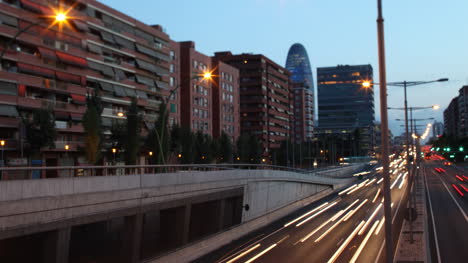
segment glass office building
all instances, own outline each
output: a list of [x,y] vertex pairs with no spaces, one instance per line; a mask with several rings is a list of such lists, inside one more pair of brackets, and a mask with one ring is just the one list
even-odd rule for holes
[[286,68],[292,73],[291,80],[295,83],[303,83],[313,91],[314,85],[311,67],[307,52],[302,44],[296,43],[291,46],[289,50],[286,62]]
[[326,67],[317,69],[318,88],[318,105],[319,127],[318,133],[323,134],[340,134],[344,137],[348,134],[359,132],[360,148],[359,153],[354,154],[365,155],[369,154],[373,146],[372,141],[373,124],[375,119],[374,112],[374,91],[372,86],[369,88],[363,88],[362,83],[367,80],[372,82],[373,78],[373,70],[371,65],[357,65],[353,66],[347,65],[339,65],[335,67]]
[[293,91],[294,114],[292,122],[293,132],[293,140],[297,142],[302,142],[311,140],[313,136],[314,120],[314,86],[312,72],[308,56],[304,47],[301,44],[297,43],[290,47],[286,61],[286,67],[291,73],[291,79]]

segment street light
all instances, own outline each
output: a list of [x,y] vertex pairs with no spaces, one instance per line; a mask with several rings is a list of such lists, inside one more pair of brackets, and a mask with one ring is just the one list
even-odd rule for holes
[[4,150],[6,143],[6,141],[4,140],[0,140],[0,145],[2,150],[1,151],[1,156],[2,166],[4,166]]
[[116,155],[117,149],[116,148],[112,148],[113,158],[114,164],[116,160]]
[[69,18],[67,15],[70,10],[65,11],[57,10],[53,10],[54,14],[54,15],[50,16],[46,16],[36,17],[39,19],[35,22],[30,24],[24,28],[18,31],[5,45],[5,46],[0,54],[0,61],[2,61],[4,56],[6,52],[11,46],[18,37],[33,27],[38,25],[45,21],[49,21],[49,20],[53,19],[53,23],[48,27],[55,25],[56,24],[62,25],[62,23],[66,23],[68,18]]
[[[162,140],[164,137],[164,127],[165,126],[161,125],[161,131],[158,131],[156,128],[154,129],[156,133],[159,149],[159,154],[161,155],[161,159],[164,165],[166,164],[164,153],[163,151]],[[213,76],[212,72],[208,71],[206,71],[202,74],[196,74],[191,77],[190,80],[197,79],[207,80],[211,80]],[[165,107],[166,107],[165,112],[167,108],[169,100],[172,96],[180,87],[178,84],[175,88],[169,91],[169,94],[164,101]],[[167,114],[163,114],[162,117],[162,122],[160,123],[164,124],[165,123],[165,119]],[[178,158],[180,158],[183,156],[179,153]]]

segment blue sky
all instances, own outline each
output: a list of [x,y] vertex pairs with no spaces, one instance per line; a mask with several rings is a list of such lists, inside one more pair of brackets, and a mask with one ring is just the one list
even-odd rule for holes
[[[103,0],[102,2],[147,24],[161,24],[175,41],[192,40],[196,42],[196,49],[210,56],[215,52],[229,50],[235,53],[262,53],[284,66],[289,47],[296,42],[302,43],[307,50],[315,76],[317,67],[334,66],[338,64],[371,64],[374,68],[375,81],[378,82],[376,13],[376,0],[197,0],[172,0],[168,1],[156,0]],[[434,104],[441,104],[441,110],[434,112],[430,110],[418,111],[415,117],[420,118],[434,117],[439,120],[443,120],[443,111],[462,86],[468,84],[468,23],[465,18],[468,11],[468,0],[462,0],[383,0],[385,27],[387,70],[387,81],[416,81],[431,80],[445,77],[450,78],[450,82],[431,84],[408,89],[409,106],[426,106]],[[388,87],[388,106],[403,107],[403,89]],[[400,134],[404,129],[393,119],[404,117],[403,112],[389,111],[390,126],[394,134]],[[378,87],[375,88],[376,118],[380,119],[380,108]]]

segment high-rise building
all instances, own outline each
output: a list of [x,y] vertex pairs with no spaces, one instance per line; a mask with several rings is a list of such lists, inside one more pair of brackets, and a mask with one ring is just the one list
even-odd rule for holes
[[459,132],[459,116],[458,101],[458,97],[454,97],[451,101],[448,107],[444,111],[444,131],[447,136],[456,136]]
[[303,85],[307,87],[313,91],[314,89],[314,84],[313,80],[312,71],[308,55],[303,45],[298,43],[294,43],[290,48],[287,56],[286,63],[286,69],[291,72],[291,81],[295,83],[304,83]]
[[291,98],[291,89],[289,81],[290,75],[289,71],[282,67],[263,55],[245,54],[234,55],[230,52],[217,52],[214,57],[223,62],[239,69],[240,85],[240,111],[241,133],[252,134],[258,136],[262,143],[265,155],[269,154],[271,149],[280,147],[280,142],[288,139],[290,135],[290,118],[292,113]]
[[441,122],[439,122],[435,121],[432,125],[433,137],[438,137],[442,135],[443,135],[444,131],[444,124]]
[[180,42],[180,52],[181,56],[180,65],[180,78],[181,100],[181,126],[190,127],[191,130],[196,131],[201,131],[205,134],[212,135],[213,126],[211,117],[212,101],[212,81],[196,77],[201,76],[212,69],[210,57],[199,52],[195,48],[195,43],[191,41],[184,42]]
[[230,137],[232,142],[235,143],[240,134],[240,115],[239,108],[240,110],[239,93],[239,70],[236,68],[221,61],[216,57],[212,57],[212,62],[213,70],[212,70],[214,85],[212,85],[213,95],[213,106],[212,110],[213,128],[213,137],[218,138],[223,131],[225,133]]
[[[0,40],[0,46],[4,47],[9,45],[2,59],[0,75],[0,137],[6,140],[5,153],[9,162],[19,163],[23,146],[28,147],[20,130],[20,119],[38,109],[45,108],[52,109],[58,134],[55,143],[55,147],[42,149],[42,160],[35,160],[49,166],[69,164],[86,163],[85,159],[78,156],[78,148],[84,146],[83,129],[81,123],[86,107],[86,95],[98,90],[102,101],[102,123],[104,134],[109,134],[113,121],[127,118],[121,114],[129,107],[132,99],[136,100],[144,121],[143,134],[149,130],[157,118],[160,104],[171,92],[169,71],[170,51],[169,37],[160,26],[149,26],[96,1],[87,0],[77,1],[1,1],[0,6],[0,29],[2,33]],[[58,9],[58,2],[65,10],[71,10],[68,16],[73,17],[60,31],[58,25],[52,26],[43,16],[53,14],[51,7]],[[16,40],[10,43],[13,37],[20,31],[24,31]]]
[[458,119],[459,117],[458,124],[459,128],[458,129],[458,135],[459,137],[463,137],[468,136],[468,85],[459,89],[458,102],[458,114],[459,112]]
[[374,93],[373,86],[365,89],[362,85],[363,81],[373,81],[373,70],[371,65],[358,65],[354,66],[346,65],[339,65],[335,67],[325,67],[317,69],[318,87],[318,114],[319,128],[317,134],[321,135],[326,134],[333,134],[341,136],[345,140],[352,140],[351,134],[354,134],[353,140],[359,139],[359,143],[355,149],[349,151],[350,154],[367,155],[370,153],[373,147],[372,142],[372,134],[374,119]]
[[[197,51],[193,41],[178,42],[180,50],[180,73],[178,77],[180,81],[181,99],[180,97],[181,121],[181,126],[189,127],[193,132],[200,131],[216,138],[220,136],[222,131],[231,137],[233,143],[240,134],[239,121],[239,69],[224,63],[215,57],[210,57]],[[202,76],[208,72],[212,74],[211,79],[203,79]]]
[[309,141],[313,137],[314,117],[314,85],[311,67],[307,53],[304,47],[301,44],[297,43],[290,47],[286,61],[286,68],[292,73],[291,78],[293,93],[292,92],[294,111],[294,117],[292,121],[293,137],[294,141],[299,142]]

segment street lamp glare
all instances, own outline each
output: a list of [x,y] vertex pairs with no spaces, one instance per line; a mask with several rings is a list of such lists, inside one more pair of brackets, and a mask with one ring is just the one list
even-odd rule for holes
[[0,146],[3,146],[1,147],[5,146],[6,143],[5,140],[1,140],[0,142]]
[[63,22],[67,20],[67,15],[64,13],[63,13],[59,12],[61,13],[57,13],[55,17],[55,20],[58,22]]
[[440,106],[438,105],[434,105],[433,104],[432,109],[436,110],[440,109]]
[[212,76],[211,72],[205,72],[203,75],[203,79],[211,79],[212,77]]
[[363,87],[365,88],[369,88],[371,86],[371,82],[369,81],[364,81],[362,84]]
[[67,152],[70,148],[71,147],[67,144],[66,146],[65,144],[65,150],[67,150]]

